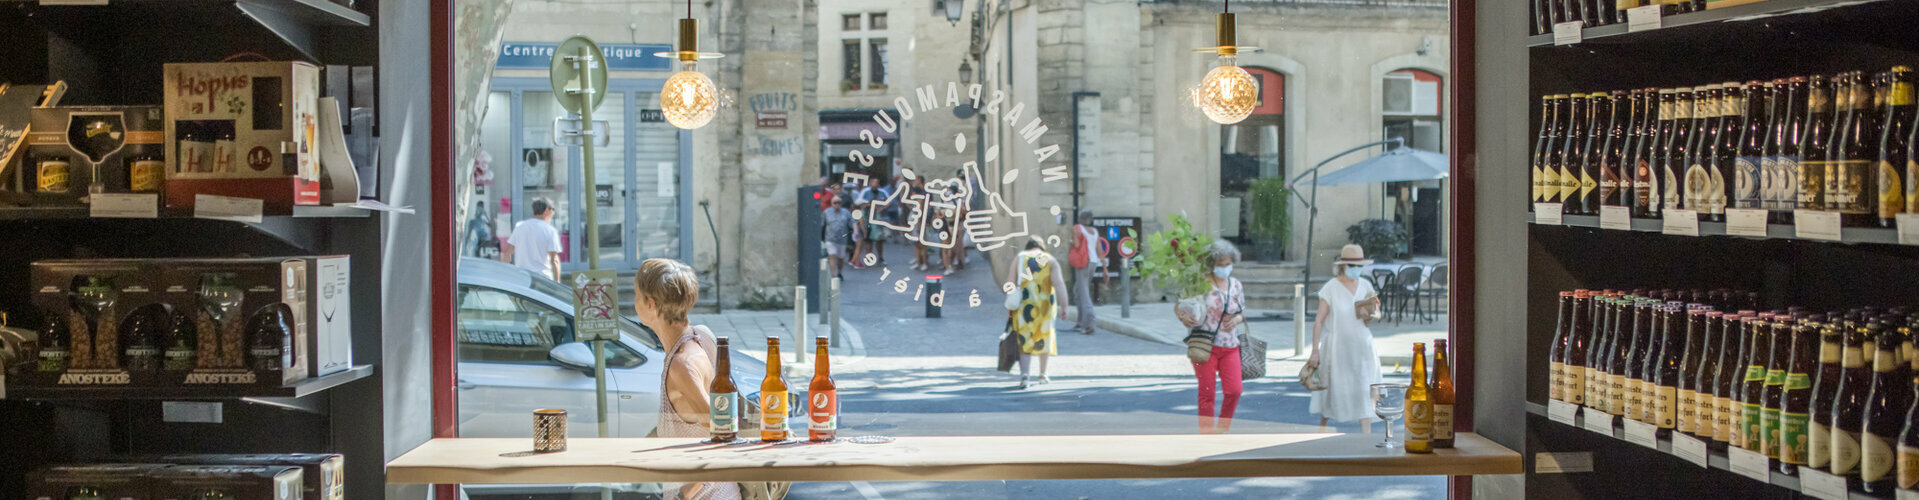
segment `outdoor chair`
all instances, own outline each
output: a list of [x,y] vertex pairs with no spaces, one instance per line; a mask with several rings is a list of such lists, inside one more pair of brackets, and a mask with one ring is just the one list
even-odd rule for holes
[[1420,312],[1416,302],[1416,293],[1422,283],[1424,268],[1414,264],[1402,267],[1398,272],[1392,283],[1392,296],[1395,306],[1392,312],[1392,320],[1396,325],[1403,319],[1409,302],[1414,303],[1414,312],[1416,316]]
[[1426,312],[1428,320],[1436,320],[1438,313],[1448,297],[1449,291],[1449,265],[1445,263],[1439,263],[1433,267],[1425,282],[1425,286],[1418,291],[1417,296],[1421,299],[1428,299],[1431,306]]

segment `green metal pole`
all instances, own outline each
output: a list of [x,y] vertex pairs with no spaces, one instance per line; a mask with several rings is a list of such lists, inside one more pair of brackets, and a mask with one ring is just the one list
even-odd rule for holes
[[[572,60],[579,76],[579,87],[572,97],[578,100],[581,119],[582,159],[584,183],[586,241],[585,250],[590,270],[600,270],[598,244],[597,197],[594,154],[596,132],[592,118],[594,96],[601,90],[595,88],[592,73],[599,65],[590,51],[582,47]],[[600,437],[610,437],[606,385],[605,340],[594,340],[598,433]]]

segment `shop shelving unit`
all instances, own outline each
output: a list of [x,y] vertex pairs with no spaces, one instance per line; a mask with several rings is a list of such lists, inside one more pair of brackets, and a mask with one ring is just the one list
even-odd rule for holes
[[[13,312],[17,320],[31,321],[26,295],[29,262],[51,258],[98,257],[140,258],[351,254],[354,368],[276,388],[9,388],[0,398],[0,446],[9,458],[0,462],[0,500],[23,499],[25,472],[44,463],[107,461],[116,457],[182,453],[247,453],[326,452],[346,455],[347,498],[380,498],[385,492],[382,380],[382,225],[387,215],[352,207],[297,207],[292,214],[246,223],[168,215],[155,219],[94,219],[84,207],[0,207],[0,310]],[[271,60],[302,60],[324,65],[379,66],[378,1],[358,0],[353,8],[328,0],[117,0],[102,6],[68,6],[0,0],[0,81],[31,82],[66,81],[70,87],[62,105],[160,104],[163,63],[218,61],[239,53]],[[166,422],[161,407],[175,401],[220,403],[221,424]]]

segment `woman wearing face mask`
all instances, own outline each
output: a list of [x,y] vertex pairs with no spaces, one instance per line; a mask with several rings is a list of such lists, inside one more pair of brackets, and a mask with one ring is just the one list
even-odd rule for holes
[[1310,411],[1321,414],[1321,427],[1329,420],[1336,422],[1360,420],[1363,432],[1370,433],[1372,417],[1369,385],[1381,382],[1380,365],[1373,347],[1373,338],[1368,326],[1376,313],[1379,302],[1376,292],[1369,282],[1360,278],[1364,267],[1373,261],[1365,258],[1360,245],[1344,245],[1333,266],[1336,277],[1318,291],[1320,303],[1313,327],[1312,353],[1307,365],[1318,367],[1319,378],[1324,381],[1326,389],[1312,392]]
[[[1240,252],[1229,242],[1217,241],[1207,248],[1207,259],[1213,266],[1209,281],[1212,286],[1201,298],[1204,308],[1203,317],[1194,318],[1185,308],[1175,308],[1178,316],[1188,328],[1214,333],[1211,354],[1207,361],[1193,363],[1198,382],[1198,408],[1199,426],[1202,433],[1224,433],[1229,431],[1234,413],[1242,392],[1242,372],[1238,331],[1244,323],[1245,299],[1240,281],[1230,278],[1233,266],[1240,258]],[[1215,421],[1214,410],[1216,381],[1224,396]]]

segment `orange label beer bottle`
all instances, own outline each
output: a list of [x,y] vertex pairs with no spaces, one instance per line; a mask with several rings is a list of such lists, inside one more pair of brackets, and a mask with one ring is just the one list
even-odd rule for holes
[[788,387],[781,370],[781,355],[779,349],[779,337],[769,336],[767,340],[767,371],[761,386],[761,440],[766,441],[783,441],[789,438],[787,415],[789,411]]
[[836,436],[839,410],[836,388],[830,373],[830,366],[828,353],[829,340],[826,336],[816,337],[815,374],[810,383],[808,396],[809,436],[812,441],[821,442],[834,440]]

